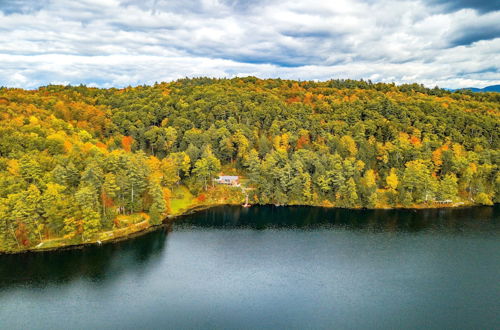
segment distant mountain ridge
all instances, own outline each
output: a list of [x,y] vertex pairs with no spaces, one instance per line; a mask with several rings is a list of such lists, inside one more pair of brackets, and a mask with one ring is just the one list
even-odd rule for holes
[[450,89],[450,91],[465,90],[469,90],[473,92],[500,92],[500,85],[492,85],[483,88],[479,88],[471,87],[456,89]]

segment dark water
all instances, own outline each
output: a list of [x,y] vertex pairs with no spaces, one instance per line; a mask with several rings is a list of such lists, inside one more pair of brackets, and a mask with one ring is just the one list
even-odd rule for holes
[[254,207],[247,209],[236,207],[219,207],[186,217],[169,234],[163,229],[126,242],[78,250],[0,257],[0,329],[193,329],[276,328],[372,329],[404,328],[435,329],[500,329],[500,208],[494,207],[448,210],[406,211],[355,211],[302,207]]

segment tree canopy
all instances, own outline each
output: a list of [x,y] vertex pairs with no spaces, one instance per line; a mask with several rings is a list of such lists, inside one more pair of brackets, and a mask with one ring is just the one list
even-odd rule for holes
[[250,198],[253,203],[302,204],[344,207],[409,207],[445,201],[490,204],[500,201],[500,94],[456,92],[426,88],[417,84],[399,86],[368,81],[336,80],[317,82],[246,77],[230,79],[197,78],[121,89],[50,85],[34,90],[0,88],[0,250],[31,248],[47,237],[71,237],[84,241],[101,231],[116,228],[122,215],[145,213],[150,224],[158,224],[167,215],[171,188],[182,183],[196,194],[210,190],[215,176],[222,171],[232,169],[249,179]]

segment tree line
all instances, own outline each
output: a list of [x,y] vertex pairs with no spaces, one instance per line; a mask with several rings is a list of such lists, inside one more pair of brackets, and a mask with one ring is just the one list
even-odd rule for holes
[[195,195],[211,192],[214,177],[224,171],[236,172],[248,179],[252,203],[323,205],[341,207],[408,207],[446,202],[458,202],[487,205],[500,201],[499,149],[500,141],[500,93],[449,92],[438,88],[429,89],[417,84],[399,86],[368,81],[334,80],[323,82],[247,78],[228,79],[199,78],[120,89],[102,89],[83,86],[46,86],[33,91],[0,87],[0,249],[20,249],[34,246],[46,238],[63,237],[84,241],[99,232],[126,225],[128,216],[156,225],[168,214],[172,191],[178,184],[186,185]]

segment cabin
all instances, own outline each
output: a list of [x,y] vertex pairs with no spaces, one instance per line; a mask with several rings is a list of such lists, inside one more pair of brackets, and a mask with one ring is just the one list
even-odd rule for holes
[[216,183],[221,184],[229,185],[234,186],[239,186],[239,176],[219,176],[215,181]]

